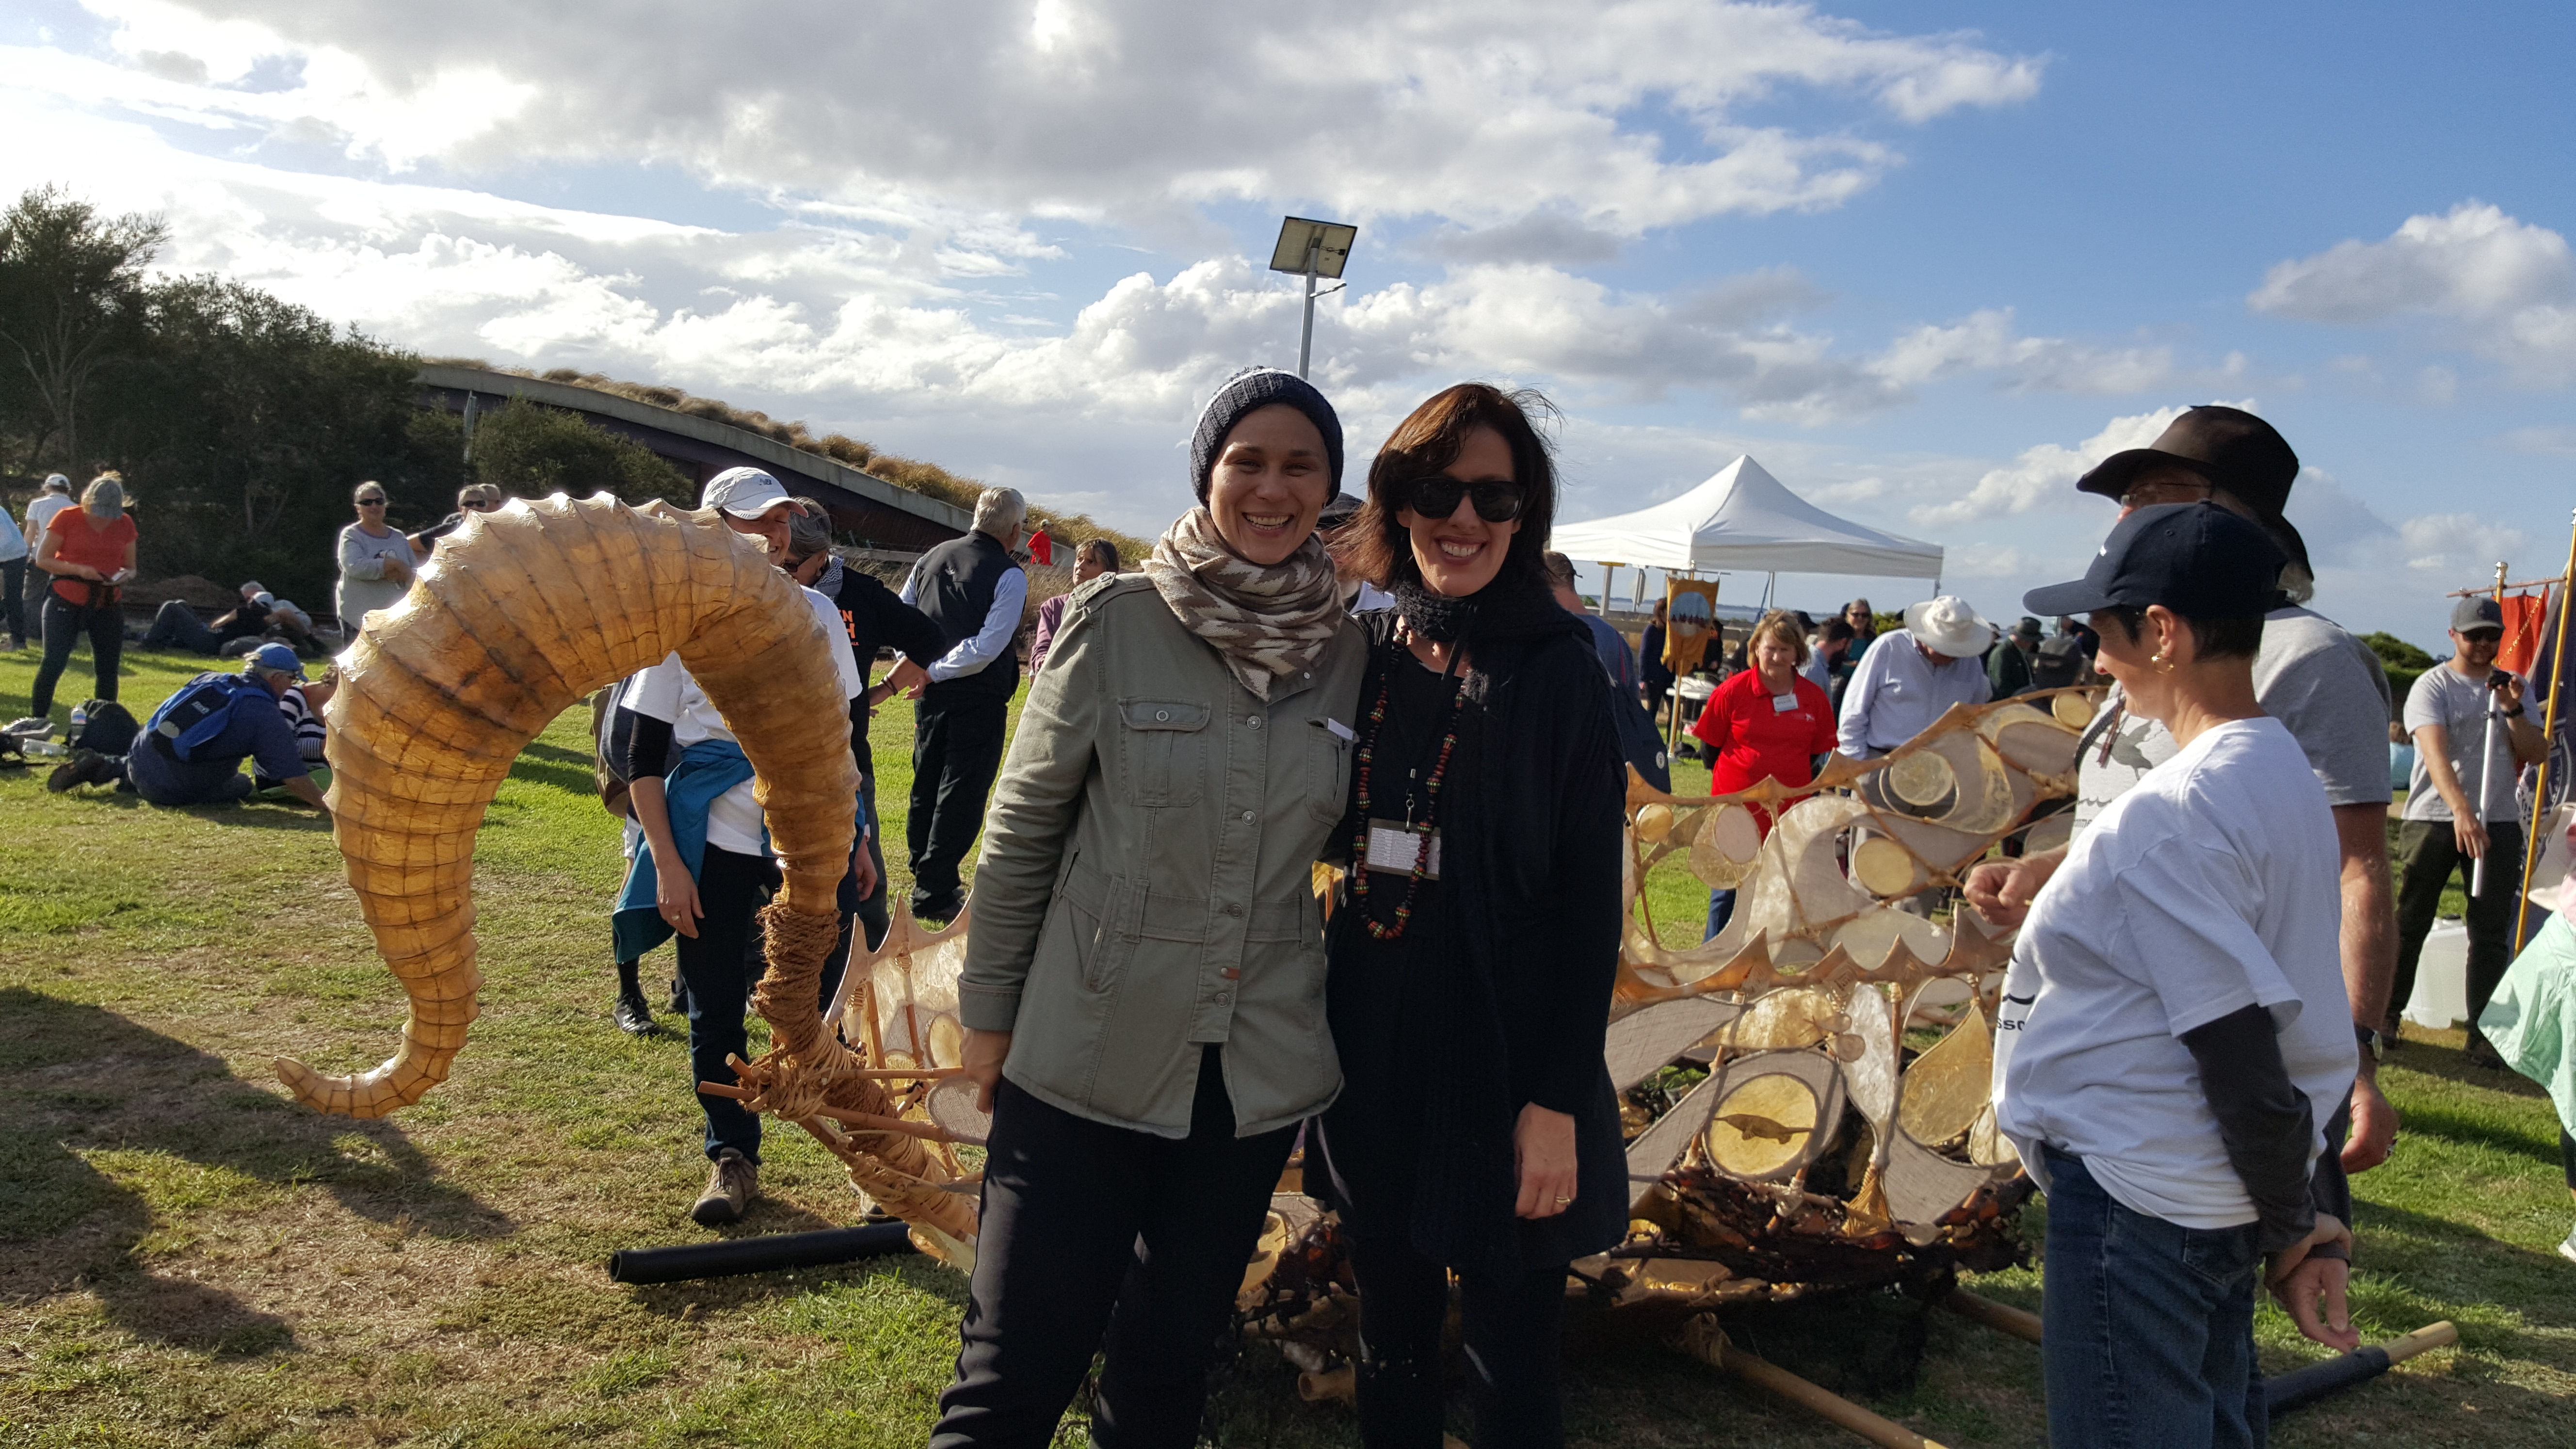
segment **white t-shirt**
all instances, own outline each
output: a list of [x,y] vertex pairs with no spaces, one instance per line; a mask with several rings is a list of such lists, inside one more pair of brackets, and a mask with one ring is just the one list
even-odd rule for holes
[[[683,748],[711,739],[739,741],[689,673],[676,652],[639,673],[618,700],[620,706],[672,725],[674,744]],[[707,844],[746,856],[763,854],[763,814],[754,796],[752,782],[747,779],[716,799],[709,808]],[[837,604],[811,588],[802,591],[830,640],[846,640]],[[866,687],[848,647],[830,649],[841,674],[845,700],[859,696]]]
[[[2291,731],[2332,805],[2383,804],[2391,798],[2385,746],[2390,694],[2384,668],[2369,648],[2330,620],[2305,608],[2289,607],[2268,614],[2253,669],[2258,704]],[[2082,834],[2112,801],[2176,752],[2170,733],[2158,722],[2123,713],[2104,741],[2097,738],[2081,754],[2074,830]]]
[[2039,894],[2016,943],[1999,1014],[1993,1086],[1998,1122],[2044,1189],[2043,1142],[2080,1157],[2109,1194],[2132,1210],[2190,1228],[2219,1229],[2254,1221],[2258,1214],[2230,1162],[2183,1034],[2254,1004],[2270,1009],[2292,1083],[2309,1098],[2319,1131],[2310,1153],[2323,1149],[2323,1126],[2350,1091],[2358,1062],[2339,964],[2339,845],[2324,792],[2288,729],[2269,717],[2216,725],[2111,803]]
[[[2420,674],[2407,699],[2402,723],[2410,739],[2425,725],[2442,725],[2447,731],[2447,759],[2464,794],[2482,793],[2482,820],[2493,823],[2521,820],[2515,787],[2518,773],[2505,720],[2498,720],[2482,772],[2478,756],[2488,742],[2485,716],[2492,697],[2484,682],[2470,680],[2444,661]],[[2419,743],[2402,817],[2411,821],[2451,821],[2454,815],[2449,805],[2434,786]]]

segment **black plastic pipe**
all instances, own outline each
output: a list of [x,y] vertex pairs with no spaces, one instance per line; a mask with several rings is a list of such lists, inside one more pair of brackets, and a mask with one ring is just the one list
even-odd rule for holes
[[611,1254],[607,1267],[612,1281],[625,1284],[656,1284],[843,1263],[868,1257],[915,1252],[904,1223],[892,1222],[857,1227],[736,1239],[664,1248],[621,1250]]

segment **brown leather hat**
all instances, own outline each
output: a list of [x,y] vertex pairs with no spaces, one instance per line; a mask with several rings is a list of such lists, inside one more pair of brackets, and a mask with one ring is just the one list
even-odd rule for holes
[[2192,407],[2175,419],[2149,447],[2116,452],[2078,479],[2078,489],[2117,500],[2140,473],[2156,466],[2178,466],[2200,475],[2214,487],[2245,502],[2303,570],[2309,568],[2304,542],[2283,515],[2287,500],[2300,469],[2299,459],[2283,437],[2263,418],[2236,408],[2213,404]]

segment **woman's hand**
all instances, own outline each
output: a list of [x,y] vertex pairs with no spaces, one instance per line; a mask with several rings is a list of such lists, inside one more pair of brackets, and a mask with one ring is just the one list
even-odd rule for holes
[[980,1110],[989,1113],[993,1110],[995,1095],[1012,1039],[1012,1033],[970,1029],[965,1033],[960,1074],[978,1086],[977,1102]]
[[381,555],[383,575],[387,581],[400,583],[409,581],[412,575],[412,568],[408,562],[392,554]]
[[1574,1118],[1531,1103],[1523,1107],[1514,1131],[1514,1148],[1518,1179],[1517,1216],[1528,1220],[1559,1216],[1576,1197],[1577,1161]]
[[2349,1265],[2345,1259],[2312,1257],[2314,1248],[2339,1242],[2348,1252],[2353,1240],[2349,1228],[2331,1215],[2319,1214],[2310,1237],[2275,1255],[2266,1266],[2266,1283],[2306,1338],[2345,1353],[2359,1346],[2360,1336],[2351,1326],[2346,1299]]
[[2021,926],[2032,902],[2063,860],[2064,851],[2051,851],[2007,860],[1986,862],[1973,868],[1965,883],[1964,896],[1990,924],[2009,929]]
[[696,923],[704,916],[696,883],[681,861],[673,860],[666,863],[656,851],[656,900],[658,915],[679,934],[694,939],[698,936]]

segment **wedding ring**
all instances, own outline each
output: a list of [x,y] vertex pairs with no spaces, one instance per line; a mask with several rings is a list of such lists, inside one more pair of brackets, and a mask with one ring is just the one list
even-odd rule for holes
[[1570,1204],[1574,1199],[1570,1196],[1559,1196],[1554,1199],[1555,1205],[1562,1206]]

